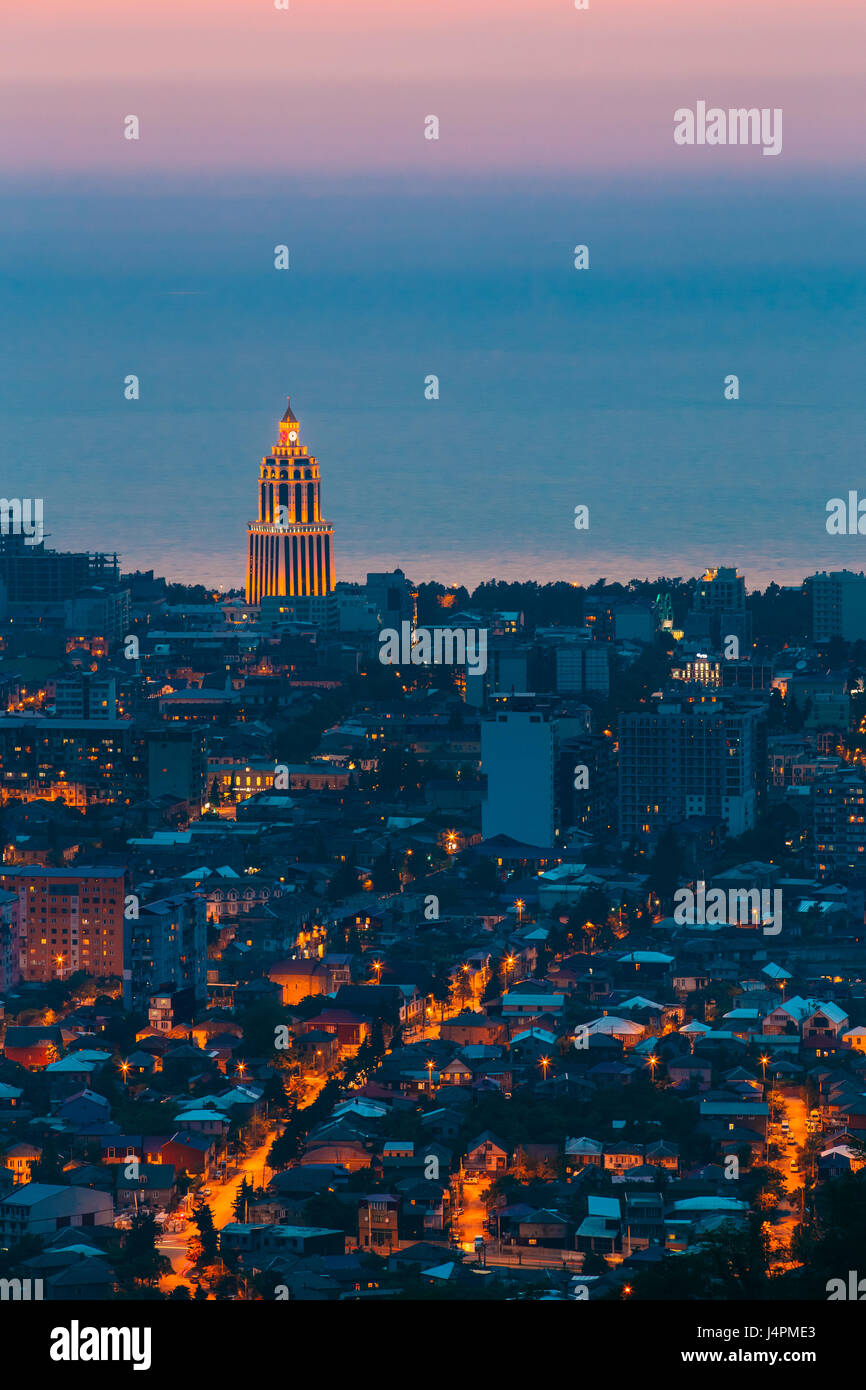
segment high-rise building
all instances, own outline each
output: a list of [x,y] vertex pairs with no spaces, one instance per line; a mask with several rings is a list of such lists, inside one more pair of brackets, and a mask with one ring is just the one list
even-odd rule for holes
[[270,455],[264,457],[260,466],[257,519],[248,524],[248,552],[246,594],[247,603],[259,604],[263,596],[311,597],[329,595],[334,589],[333,527],[322,518],[320,507],[320,478],[318,462],[300,443],[299,422],[288,404],[279,426],[279,438]]
[[206,741],[203,729],[198,724],[187,724],[179,729],[171,727],[147,730],[145,734],[147,749],[147,787],[150,798],[169,795],[186,802],[196,817],[206,794]]
[[746,606],[745,581],[735,568],[719,567],[706,570],[695,589],[690,610],[685,621],[684,631],[686,639],[704,642],[717,651],[724,651],[731,637],[736,637],[739,647],[738,658],[743,659],[749,654],[752,644],[752,632],[751,615]]
[[578,641],[564,643],[556,648],[556,690],[561,693],[589,693],[607,697],[610,691],[613,645],[606,641]]
[[706,694],[699,697],[663,700],[651,711],[621,715],[619,722],[619,826],[621,843],[654,840],[665,828],[693,816],[720,816],[725,819],[728,834],[735,837],[755,827],[761,771],[765,766],[765,713],[761,704],[739,703],[725,696]]
[[814,839],[817,875],[823,882],[845,880],[853,876],[862,876],[866,870],[866,779],[859,773],[845,771],[834,775],[820,776],[815,779],[813,793]]
[[482,832],[485,840],[503,834],[525,844],[547,848],[555,844],[555,728],[547,711],[534,708],[533,698],[516,696],[505,705],[495,707],[491,717],[481,723],[482,771],[487,775],[487,794],[482,806]]
[[130,922],[124,915],[128,881],[124,868],[107,865],[69,868],[39,867],[4,868],[0,874],[0,888],[17,893],[21,978],[28,981],[45,981],[66,978],[78,970],[97,977],[122,975],[129,952]]
[[100,719],[115,719],[117,715],[116,682],[114,677],[86,671],[72,671],[56,678],[55,687],[55,713],[58,718],[78,721]]
[[45,548],[44,541],[30,546],[22,535],[0,535],[0,580],[10,604],[55,603],[70,599],[78,592],[95,584],[112,588],[119,583],[119,567],[117,554],[59,552]]
[[17,893],[4,889],[0,889],[0,995],[13,988],[20,981],[19,952],[18,899]]
[[137,918],[131,922],[131,945],[128,970],[124,985],[124,1000],[128,1007],[140,1007],[157,991],[190,991],[190,997],[198,1003],[206,999],[206,905],[204,897],[196,893],[187,893],[142,904]]
[[604,840],[616,832],[617,780],[617,766],[614,740],[609,731],[605,734],[589,733],[562,739],[558,746],[557,766],[558,776],[558,802],[562,827],[574,826],[596,839]]
[[104,638],[109,648],[115,647],[129,631],[131,620],[131,602],[129,590],[122,586],[96,585],[83,590],[64,602],[65,622],[66,631],[72,636],[84,638],[97,636]]
[[121,802],[128,804],[140,793],[142,782],[140,733],[132,720],[116,718],[63,719],[38,715],[25,719],[12,715],[0,715],[0,804],[12,797],[25,799],[60,799],[81,807],[97,802]]
[[706,571],[695,589],[692,606],[695,612],[743,612],[746,606],[745,581],[734,568],[718,567]]
[[805,588],[811,599],[812,619],[812,638],[815,643],[825,643],[835,636],[851,642],[866,638],[866,574],[846,571],[817,573],[805,579]]

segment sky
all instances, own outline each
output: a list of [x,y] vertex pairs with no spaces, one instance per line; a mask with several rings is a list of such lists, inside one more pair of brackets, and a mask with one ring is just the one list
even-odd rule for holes
[[[813,568],[863,568],[859,538],[826,535],[825,501],[863,482],[864,231],[863,122],[866,7],[852,1],[593,0],[579,12],[571,0],[291,0],[287,12],[264,0],[153,0],[145,4],[6,0],[0,100],[0,308],[6,328],[0,375],[0,430],[7,494],[43,496],[52,546],[118,549],[124,564],[195,582],[240,584],[259,459],[271,446],[287,392],[322,468],[324,514],[335,524],[338,579],[400,564],[412,578],[472,583],[491,576],[591,580],[695,573],[707,564],[738,563],[750,582],[795,582]],[[676,146],[673,112],[700,102],[783,110],[783,152],[769,159],[757,147]],[[141,400],[122,399],[126,374],[140,375]],[[573,529],[575,504],[590,505],[590,530]],[[275,245],[290,245],[291,270],[274,270]],[[574,245],[589,245],[590,269],[574,270]],[[727,374],[740,376],[740,400],[723,399]],[[440,399],[424,400],[424,379],[439,376]],[[139,117],[139,140],[123,138],[127,116]],[[424,139],[428,116],[439,118],[439,140]]]
[[[721,105],[784,107],[793,164],[842,167],[862,156],[862,56],[866,42],[866,8],[854,0],[590,0],[589,9],[577,11],[572,0],[289,0],[290,10],[277,10],[272,0],[150,0],[136,5],[110,0],[6,0],[2,102],[7,134],[1,162],[9,170],[55,169],[127,173],[134,158],[136,170],[268,170],[290,178],[293,171],[416,170],[421,154],[435,158],[439,169],[518,172],[524,166],[563,170],[664,168],[678,159],[669,131],[672,110],[702,98]],[[443,129],[435,150],[418,145],[420,116],[437,113]],[[143,136],[134,149],[120,138],[119,113],[140,116]],[[692,150],[693,168],[708,153]]]

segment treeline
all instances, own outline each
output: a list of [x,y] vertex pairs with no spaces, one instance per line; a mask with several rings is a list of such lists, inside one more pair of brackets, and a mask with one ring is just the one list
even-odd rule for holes
[[[675,627],[683,626],[699,578],[661,577],[653,579],[634,579],[625,584],[601,578],[588,586],[562,581],[553,582],[486,580],[470,591],[464,585],[452,589],[435,581],[418,585],[419,623],[424,624],[447,621],[447,615],[466,609],[483,613],[498,611],[522,611],[528,627],[582,624],[586,597],[602,597],[611,602],[652,602],[660,593],[670,596]],[[772,582],[766,589],[747,594],[747,607],[751,613],[754,638],[779,645],[797,645],[809,641],[811,629],[810,601],[803,588],[786,588]]]

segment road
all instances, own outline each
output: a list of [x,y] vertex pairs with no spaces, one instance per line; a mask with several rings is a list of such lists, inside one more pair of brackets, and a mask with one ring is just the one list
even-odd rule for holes
[[[779,1118],[788,1120],[790,1136],[796,1141],[794,1145],[786,1144],[779,1133],[777,1142],[781,1150],[780,1156],[769,1162],[781,1175],[785,1185],[776,1218],[769,1226],[770,1264],[777,1271],[799,1267],[787,1255],[796,1228],[800,1223],[807,1172],[804,1153],[808,1136],[806,1125],[808,1117],[806,1103],[800,1091],[788,1087],[783,1093],[783,1109]],[[799,1171],[795,1174],[789,1169],[793,1157],[797,1159]]]
[[[224,1180],[214,1177],[202,1184],[210,1189],[211,1195],[204,1199],[211,1210],[216,1231],[234,1219],[233,1206],[239,1185],[245,1177],[255,1187],[266,1186],[267,1156],[274,1141],[282,1131],[283,1122],[279,1120],[264,1121],[266,1125],[265,1138],[243,1157],[239,1165],[233,1165]],[[180,1283],[189,1283],[184,1276],[189,1266],[187,1244],[191,1236],[197,1233],[195,1225],[187,1217],[181,1230],[164,1235],[158,1242],[158,1249],[171,1260],[172,1272],[160,1279],[160,1288],[168,1293]],[[310,1106],[319,1094],[327,1079],[326,1075],[312,1074],[304,1078],[304,1092],[298,1108],[302,1110]],[[193,1205],[189,1198],[186,1205]]]
[[482,1177],[476,1182],[467,1182],[465,1178],[458,1177],[453,1184],[453,1201],[463,1207],[462,1212],[458,1214],[456,1205],[452,1209],[452,1235],[466,1253],[474,1251],[476,1238],[488,1239],[485,1227],[487,1212],[484,1196],[490,1184],[490,1179]]
[[[233,1206],[238,1187],[245,1176],[255,1187],[264,1185],[268,1152],[280,1130],[280,1122],[270,1122],[265,1139],[243,1157],[239,1165],[231,1169],[223,1181],[211,1177],[204,1185],[212,1194],[204,1199],[211,1210],[215,1228],[219,1230],[234,1219]],[[158,1249],[171,1260],[172,1272],[161,1279],[159,1288],[168,1293],[179,1283],[189,1282],[182,1277],[189,1264],[187,1244],[191,1236],[197,1233],[197,1227],[187,1218],[181,1230],[166,1235],[158,1241]]]

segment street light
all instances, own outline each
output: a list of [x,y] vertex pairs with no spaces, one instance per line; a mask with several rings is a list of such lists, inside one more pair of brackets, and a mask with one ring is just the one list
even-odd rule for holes
[[541,1057],[539,1064],[543,1070],[543,1078],[546,1082],[547,1076],[547,1070],[550,1065],[550,1057]]
[[766,1082],[766,1067],[768,1063],[769,1059],[767,1056],[761,1056],[760,1060],[763,1070],[763,1081]]
[[430,1095],[432,1095],[432,1071],[434,1067],[434,1061],[431,1059],[427,1059],[426,1065],[428,1072],[428,1087]]
[[376,974],[376,981],[377,985],[380,984],[381,978],[381,974],[383,967],[383,962],[378,960],[373,962],[372,967]]
[[514,904],[518,914],[518,923],[521,924],[523,911],[526,905],[524,900],[520,899],[517,899]]

